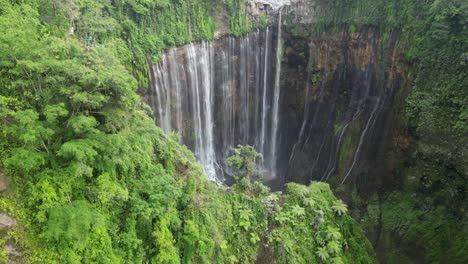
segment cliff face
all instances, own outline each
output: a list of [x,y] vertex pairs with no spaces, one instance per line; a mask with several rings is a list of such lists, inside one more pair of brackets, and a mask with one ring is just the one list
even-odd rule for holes
[[[181,141],[191,147],[210,175],[230,175],[224,161],[230,154],[230,149],[238,144],[249,144],[255,146],[264,156],[263,168],[265,180],[279,189],[284,182],[298,182],[306,184],[313,180],[329,182],[336,186],[347,183],[357,183],[364,190],[371,192],[379,187],[382,182],[393,177],[384,157],[390,143],[389,139],[395,124],[394,119],[402,98],[401,93],[407,86],[405,67],[399,64],[400,53],[398,47],[400,35],[398,31],[383,33],[372,27],[365,27],[355,32],[347,27],[318,35],[312,33],[311,24],[291,24],[292,19],[287,14],[281,26],[284,32],[278,44],[278,27],[272,26],[263,31],[257,31],[240,38],[225,37],[217,40],[168,50],[158,63],[152,66],[152,86],[145,98],[153,107],[159,124],[167,131],[178,131],[181,137]],[[275,77],[279,74],[279,94],[275,95]],[[279,115],[275,117],[274,113],[276,101]],[[275,125],[278,132],[273,140]],[[276,53],[279,46],[282,54]]]
[[285,149],[281,158],[285,165],[286,181],[294,181],[306,183],[312,180],[330,181],[334,185],[354,182],[370,191],[379,185],[389,173],[384,155],[388,148],[390,135],[394,126],[394,120],[401,98],[398,93],[404,91],[407,85],[405,68],[400,65],[398,60],[400,56],[398,48],[400,34],[397,30],[383,34],[373,27],[365,27],[355,33],[345,26],[339,31],[315,36],[308,34],[306,28],[296,27],[285,27],[285,56],[283,62],[285,69],[282,73],[283,111],[283,128],[282,143]]

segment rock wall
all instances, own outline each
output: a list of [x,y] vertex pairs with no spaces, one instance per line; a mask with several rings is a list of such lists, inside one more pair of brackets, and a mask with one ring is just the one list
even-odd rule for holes
[[285,173],[287,181],[307,183],[313,180],[328,181],[335,185],[355,182],[364,184],[368,188],[379,184],[380,180],[378,174],[382,173],[386,149],[388,145],[387,139],[393,125],[391,121],[395,108],[395,95],[406,86],[404,69],[399,66],[398,60],[399,56],[398,47],[400,32],[394,31],[384,34],[374,27],[365,27],[357,32],[351,32],[345,25],[341,30],[320,36],[302,35],[297,33],[297,27],[290,31],[286,26],[285,41],[284,70],[281,77],[284,102],[282,119],[288,121],[283,123],[282,143],[284,147],[282,159],[287,164]]
[[[400,62],[399,31],[381,32],[376,27],[364,27],[356,31],[344,25],[341,29],[330,29],[320,34],[314,33],[315,12],[320,12],[318,1],[292,1],[290,5],[276,10],[266,6],[260,9],[270,12],[269,21],[277,20],[279,11],[284,12],[284,19],[278,24],[284,31],[279,44],[277,39],[279,26],[274,24],[268,28],[268,32],[258,30],[241,38],[223,37],[211,42],[195,44],[168,50],[158,64],[153,66],[152,87],[146,92],[145,99],[153,108],[159,124],[167,131],[178,131],[182,141],[193,150],[210,177],[221,181],[231,173],[223,161],[231,154],[230,149],[238,144],[251,144],[266,157],[261,165],[266,182],[280,190],[285,182],[298,182],[307,184],[311,181],[326,181],[335,186],[355,182],[361,190],[370,193],[383,187],[385,181],[392,179],[392,168],[385,156],[391,144],[392,134],[396,126],[396,117],[409,82],[405,79],[406,67]],[[280,98],[274,99],[275,77],[279,73]],[[277,49],[282,42],[280,61],[276,62]],[[262,2],[254,2],[253,6],[258,9]],[[274,123],[278,124],[276,136],[273,127]],[[277,117],[272,113],[279,108]],[[282,71],[277,73],[278,65]],[[217,178],[212,175],[223,175]]]

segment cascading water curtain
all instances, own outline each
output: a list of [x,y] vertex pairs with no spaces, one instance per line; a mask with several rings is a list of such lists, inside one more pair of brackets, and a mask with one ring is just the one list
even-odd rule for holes
[[[166,132],[175,131],[179,133],[181,143],[187,144],[194,152],[210,180],[221,183],[229,170],[225,164],[225,159],[231,155],[232,148],[239,144],[253,145],[265,157],[260,165],[266,175],[276,176],[275,170],[279,119],[279,109],[281,62],[281,22],[279,17],[277,39],[273,40],[271,28],[267,27],[265,31],[258,30],[239,38],[228,37],[210,42],[204,42],[167,50],[157,64],[152,66],[152,83],[154,100],[150,102],[155,110],[158,125]],[[276,63],[274,73],[272,73],[272,62]],[[276,54],[273,50],[273,41],[276,45]],[[271,59],[274,54],[275,60]]]

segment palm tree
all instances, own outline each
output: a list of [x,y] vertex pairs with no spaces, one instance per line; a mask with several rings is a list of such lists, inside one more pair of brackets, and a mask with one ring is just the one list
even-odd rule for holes
[[261,179],[261,175],[257,169],[256,163],[258,159],[262,159],[262,155],[256,151],[254,147],[247,145],[239,145],[233,149],[234,154],[226,160],[227,165],[231,166],[235,172],[235,176],[239,178],[239,179],[246,178],[250,181],[257,180]]
[[294,216],[299,217],[303,217],[305,214],[305,209],[301,207],[298,205],[294,205],[293,207],[292,205],[292,209],[291,211]]
[[328,251],[325,247],[322,247],[318,248],[318,249],[316,253],[320,260],[322,260],[324,262],[330,257]]
[[341,216],[347,213],[348,209],[346,204],[344,204],[342,200],[336,200],[331,208],[334,213],[340,216]]
[[339,257],[335,257],[331,259],[331,263],[336,264],[344,264],[343,260]]
[[332,254],[337,254],[341,249],[340,245],[335,241],[330,241],[329,243],[328,241],[327,248],[329,253]]
[[309,197],[305,197],[304,199],[303,197],[303,202],[304,206],[309,207],[311,208],[315,206],[315,200],[314,202],[313,198]]
[[340,240],[341,238],[341,234],[337,228],[329,227],[328,226],[327,233],[327,239],[331,241],[332,240]]

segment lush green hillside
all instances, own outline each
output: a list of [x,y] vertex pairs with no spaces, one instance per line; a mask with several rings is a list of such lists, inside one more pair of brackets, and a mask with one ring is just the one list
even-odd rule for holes
[[[107,1],[12,1],[0,0],[0,170],[9,177],[11,184],[0,200],[1,209],[17,219],[18,224],[4,239],[14,240],[23,255],[21,261],[31,263],[253,263],[262,248],[281,263],[318,263],[332,260],[336,263],[375,263],[370,245],[357,225],[346,213],[346,207],[335,198],[326,184],[314,183],[310,187],[291,185],[286,195],[270,194],[265,186],[244,179],[230,189],[207,181],[201,169],[188,149],[178,144],[175,135],[164,135],[149,116],[150,108],[141,103],[136,93],[137,81],[129,71],[138,76],[138,64],[145,60],[145,54],[154,55],[163,47],[195,39],[213,37],[214,23],[205,14],[214,6],[202,1],[132,1],[111,3]],[[73,35],[66,34],[71,25],[76,29]],[[231,22],[233,29],[239,30],[234,18]],[[8,256],[2,251],[0,256],[4,262]],[[233,2],[221,3],[232,9]],[[236,165],[240,173],[243,169],[241,162]],[[186,31],[191,22],[192,36]]]

